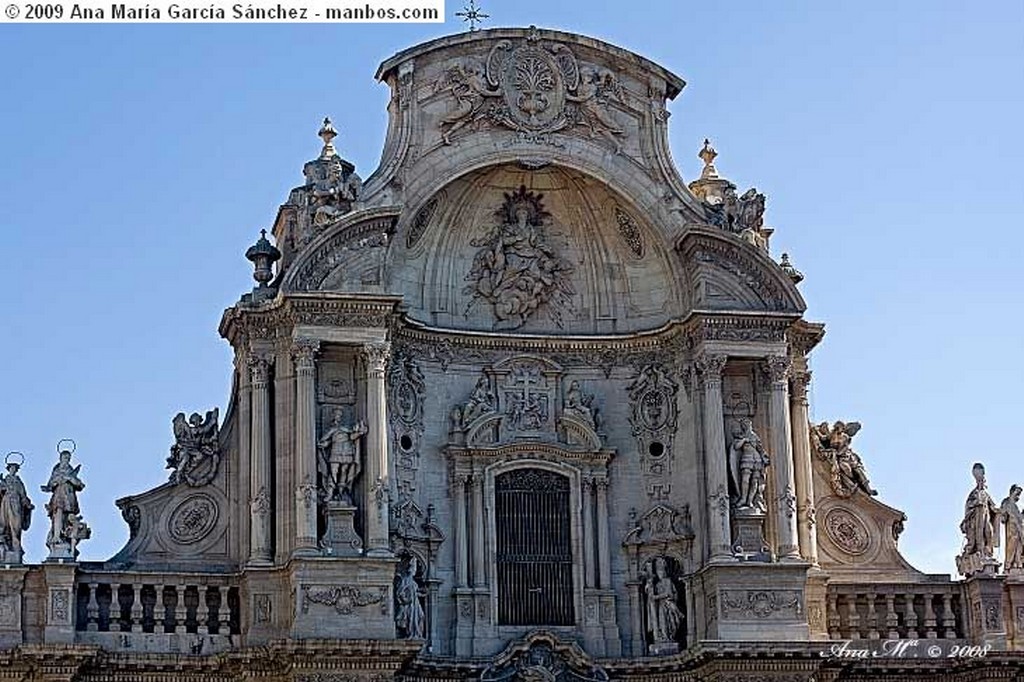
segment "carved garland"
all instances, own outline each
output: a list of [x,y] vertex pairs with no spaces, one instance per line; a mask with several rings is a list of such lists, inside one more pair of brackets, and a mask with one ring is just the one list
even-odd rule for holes
[[319,588],[303,584],[302,589],[303,594],[302,613],[308,613],[310,603],[333,607],[339,615],[351,615],[356,608],[381,603],[381,613],[387,614],[389,610],[388,586],[380,586],[377,592],[364,592],[357,588],[349,585],[339,586],[330,586]]

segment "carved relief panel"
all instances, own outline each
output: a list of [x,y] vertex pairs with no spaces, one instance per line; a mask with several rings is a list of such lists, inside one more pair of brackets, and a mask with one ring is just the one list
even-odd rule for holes
[[628,388],[630,404],[629,420],[632,427],[632,435],[637,439],[645,488],[649,497],[656,501],[667,499],[671,490],[671,480],[673,456],[672,450],[678,419],[677,393],[678,385],[663,368],[657,365],[648,365],[641,370],[640,374]]

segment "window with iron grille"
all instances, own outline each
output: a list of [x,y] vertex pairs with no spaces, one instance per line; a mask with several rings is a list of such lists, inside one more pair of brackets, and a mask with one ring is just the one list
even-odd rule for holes
[[568,477],[547,470],[532,468],[522,468],[498,475],[495,480],[495,519],[497,540],[498,620],[501,625],[574,625],[573,566],[570,514],[570,490]]

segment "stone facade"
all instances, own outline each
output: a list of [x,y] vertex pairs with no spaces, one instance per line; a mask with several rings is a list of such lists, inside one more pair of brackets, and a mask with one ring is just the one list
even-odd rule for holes
[[[413,47],[384,62],[376,74],[392,91],[383,161],[364,181],[333,145],[338,131],[325,119],[320,154],[303,167],[305,183],[291,191],[272,228],[248,252],[257,286],[224,314],[219,331],[236,353],[231,404],[174,420],[168,483],[117,502],[131,531],[125,548],[106,563],[77,563],[70,552],[37,567],[11,563],[0,570],[0,679],[94,680],[245,679],[305,681],[581,679],[788,680],[880,679],[899,670],[923,679],[1009,679],[1024,674],[1024,582],[991,569],[962,581],[918,572],[902,558],[896,545],[906,517],[879,501],[852,441],[859,423],[808,424],[808,355],[823,338],[824,326],[804,320],[799,271],[770,255],[764,196],[752,189],[742,193],[715,168],[716,151],[705,141],[702,176],[687,186],[668,155],[666,103],[684,88],[682,79],[637,55],[597,40],[533,27],[469,32]],[[856,656],[851,650],[891,652],[899,645],[922,656]]]

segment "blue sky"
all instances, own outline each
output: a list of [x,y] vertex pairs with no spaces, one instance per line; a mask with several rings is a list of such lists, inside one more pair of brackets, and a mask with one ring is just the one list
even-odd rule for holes
[[[884,501],[910,516],[900,545],[908,559],[927,572],[952,572],[972,461],[986,462],[992,494],[1001,500],[1012,482],[1024,482],[1022,335],[1024,192],[1024,5],[1020,1],[964,2],[558,2],[485,2],[491,26],[534,24],[597,36],[655,60],[689,81],[670,109],[671,150],[687,181],[699,172],[698,148],[707,135],[721,153],[716,166],[742,188],[754,185],[767,194],[774,253],[788,252],[807,278],[802,285],[810,319],[828,324],[827,338],[813,357],[813,418],[859,420],[865,425],[855,442]],[[0,351],[4,360],[0,449],[26,452],[25,478],[38,508],[26,541],[31,561],[45,558],[44,483],[61,437],[75,438],[87,488],[80,498],[95,536],[81,546],[86,560],[110,557],[128,536],[112,500],[162,483],[174,413],[227,406],[231,352],[215,331],[222,312],[253,284],[244,253],[301,177],[301,165],[320,149],[315,133],[323,115],[331,115],[342,134],[335,144],[366,178],[375,167],[384,140],[386,88],[372,79],[377,64],[400,49],[463,28],[453,19],[446,24],[400,25],[0,26],[0,194],[3,273],[10,290],[0,321]]]

